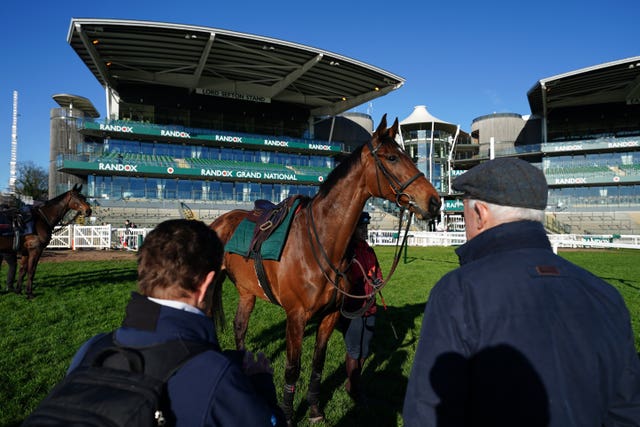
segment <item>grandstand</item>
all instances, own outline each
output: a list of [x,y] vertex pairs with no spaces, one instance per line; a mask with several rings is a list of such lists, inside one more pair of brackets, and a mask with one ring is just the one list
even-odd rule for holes
[[[142,226],[152,226],[163,219],[180,216],[179,202],[187,202],[199,218],[208,221],[224,211],[238,207],[249,208],[257,198],[277,202],[292,194],[314,195],[328,173],[346,156],[369,137],[374,127],[371,117],[349,110],[400,88],[405,80],[387,71],[338,54],[282,40],[206,27],[145,21],[101,19],[72,19],[67,40],[72,48],[106,91],[106,112],[102,118],[90,101],[78,95],[61,94],[53,96],[59,107],[51,110],[51,123],[49,196],[53,197],[81,182],[95,206],[95,221],[118,225],[128,218]],[[440,224],[414,223],[415,230],[461,230],[461,202],[451,187],[451,180],[472,166],[493,157],[516,156],[531,162],[545,172],[550,187],[548,212],[550,232],[640,234],[640,56],[593,66],[538,80],[527,94],[532,114],[497,113],[476,117],[468,134],[460,126],[437,119],[421,105],[400,123],[400,141],[425,175],[434,183],[444,200]],[[373,228],[397,228],[397,209],[381,201],[372,201]]]
[[633,57],[590,67],[539,80],[527,94],[532,115],[525,116],[509,113],[500,113],[478,117],[472,124],[472,142],[463,150],[456,152],[454,167],[461,171],[492,157],[515,156],[528,160],[544,172],[550,188],[547,213],[550,231],[589,234],[640,234],[640,57]]
[[[371,119],[360,115],[349,121],[349,109],[386,94],[402,86],[404,80],[396,75],[342,55],[282,40],[206,27],[145,21],[101,19],[72,19],[67,41],[104,89],[107,95],[106,115],[101,119],[90,101],[80,96],[61,94],[53,96],[59,107],[51,111],[51,160],[49,188],[51,198],[75,183],[84,183],[88,195],[96,205],[96,221],[116,222],[124,216],[136,216],[150,224],[179,211],[173,207],[182,200],[203,213],[198,217],[206,218],[220,207],[250,206],[256,199],[267,199],[277,202],[292,194],[314,195],[319,185],[338,162],[371,135],[372,127],[363,128]],[[349,124],[335,123],[340,115]]]

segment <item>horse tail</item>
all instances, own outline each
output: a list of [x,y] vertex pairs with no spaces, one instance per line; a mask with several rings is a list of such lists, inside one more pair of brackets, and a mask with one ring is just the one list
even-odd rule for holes
[[213,280],[209,287],[208,292],[212,293],[209,300],[211,303],[209,310],[209,314],[213,319],[215,326],[218,331],[223,331],[226,326],[222,297],[223,293],[222,287],[227,275],[224,265],[219,272],[215,275]]

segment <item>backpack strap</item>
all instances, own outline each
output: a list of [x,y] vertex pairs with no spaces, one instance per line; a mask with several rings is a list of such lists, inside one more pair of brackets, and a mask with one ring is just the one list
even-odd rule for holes
[[193,357],[205,351],[219,351],[219,347],[212,343],[177,340],[145,347],[136,347],[124,346],[115,341],[115,331],[99,338],[90,347],[82,361],[81,366],[92,366],[97,367],[101,366],[139,373],[143,373],[161,381],[165,382],[182,366]]
[[144,369],[144,373],[165,382],[188,361],[192,358],[206,351],[214,351],[219,350],[218,347],[211,343],[176,340],[137,350],[142,353],[145,361]]

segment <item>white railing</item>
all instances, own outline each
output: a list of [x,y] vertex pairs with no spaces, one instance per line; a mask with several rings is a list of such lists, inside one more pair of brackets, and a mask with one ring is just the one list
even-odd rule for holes
[[81,248],[104,249],[121,249],[137,251],[138,247],[151,229],[149,228],[114,228],[110,225],[102,226],[93,226],[72,225],[64,227],[56,227],[52,235],[48,248],[63,249],[71,249],[76,250]]
[[[409,231],[407,241],[407,246],[447,246],[460,245],[466,242],[466,237],[464,232],[435,232],[413,231]],[[368,240],[370,244],[383,246],[396,245],[398,241],[398,232],[389,230],[377,230],[368,232]],[[400,234],[401,240],[404,235],[402,231]]]
[[47,247],[50,248],[71,248],[72,243],[73,231],[73,226],[69,226],[67,227],[55,227],[49,244]]
[[555,253],[560,248],[617,248],[640,249],[640,235],[589,235],[567,234],[550,234],[548,236]]
[[74,226],[73,228],[72,249],[84,248],[111,249],[111,228],[110,224],[105,226]]
[[[83,248],[137,250],[151,228],[114,228],[109,225],[105,226],[89,226],[73,225],[64,228],[56,227],[48,248],[76,249]],[[621,248],[640,249],[640,235],[589,235],[567,234],[549,234],[548,236],[555,253],[560,248]],[[465,232],[437,232],[409,231],[407,242],[408,246],[455,246],[464,244],[466,240]],[[370,230],[368,236],[369,243],[375,246],[392,246],[397,244],[398,239],[402,240],[404,233],[391,230]]]
[[114,228],[112,232],[114,239],[114,247],[118,249],[130,250],[137,251],[139,246],[152,228]]
[[[589,235],[567,234],[548,234],[553,250],[557,253],[558,248],[617,248],[640,249],[640,235]],[[407,246],[454,246],[466,243],[466,236],[464,232],[418,232],[410,231],[407,240]],[[398,232],[389,230],[377,230],[370,231],[368,240],[370,244],[383,246],[396,245],[398,241]],[[404,236],[404,232],[400,232],[400,240]]]

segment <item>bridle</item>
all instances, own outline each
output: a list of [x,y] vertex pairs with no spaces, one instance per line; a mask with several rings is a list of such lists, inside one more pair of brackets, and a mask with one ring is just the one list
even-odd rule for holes
[[[336,276],[334,280],[322,266],[320,260],[316,251],[312,250],[316,262],[321,269],[327,281],[333,285],[336,291],[349,298],[362,299],[369,299],[373,302],[373,296],[380,292],[393,275],[401,257],[402,249],[406,242],[413,214],[410,210],[402,242],[399,246],[399,241],[396,242],[394,260],[386,279],[384,279],[377,285],[373,283],[369,283],[374,290],[370,294],[364,295],[357,295],[351,294],[341,288],[338,284],[338,278],[342,278],[346,283],[350,283],[346,274],[351,266],[352,262],[343,270],[333,265],[320,241],[312,210],[312,203],[308,203],[307,207],[308,221],[308,225],[307,229],[310,241],[314,241],[320,251],[325,262]],[[417,207],[412,196],[403,191],[416,180],[425,175],[421,171],[403,183],[384,166],[377,152],[382,145],[381,141],[374,150],[371,141],[367,141],[367,145],[376,165],[376,176],[378,188],[381,194],[383,193],[380,181],[379,172],[384,175],[396,198],[396,203],[400,209],[398,232],[399,237],[402,227],[402,221],[406,207],[399,202],[403,196],[409,200],[408,205]],[[365,274],[365,280],[370,281]]]
[[[39,215],[45,222],[52,231],[53,231],[57,223],[52,223],[48,216],[44,213],[42,209],[45,206],[40,206],[35,210]],[[69,207],[72,199],[72,195],[71,193],[66,196],[67,199],[62,208],[58,212],[58,216],[61,211],[65,213],[73,208]],[[79,210],[73,209],[77,212],[71,219],[58,225],[63,228],[69,225],[74,222],[81,213]]]
[[401,197],[406,197],[408,201],[408,205],[417,208],[413,197],[403,191],[416,180],[425,175],[421,171],[403,183],[383,165],[378,154],[379,149],[383,144],[381,141],[374,150],[371,140],[367,140],[367,146],[374,160],[376,167],[376,177],[378,188],[381,194],[383,193],[379,174],[381,172],[387,180],[388,183],[395,197],[397,206],[401,208],[405,207],[401,202]]

